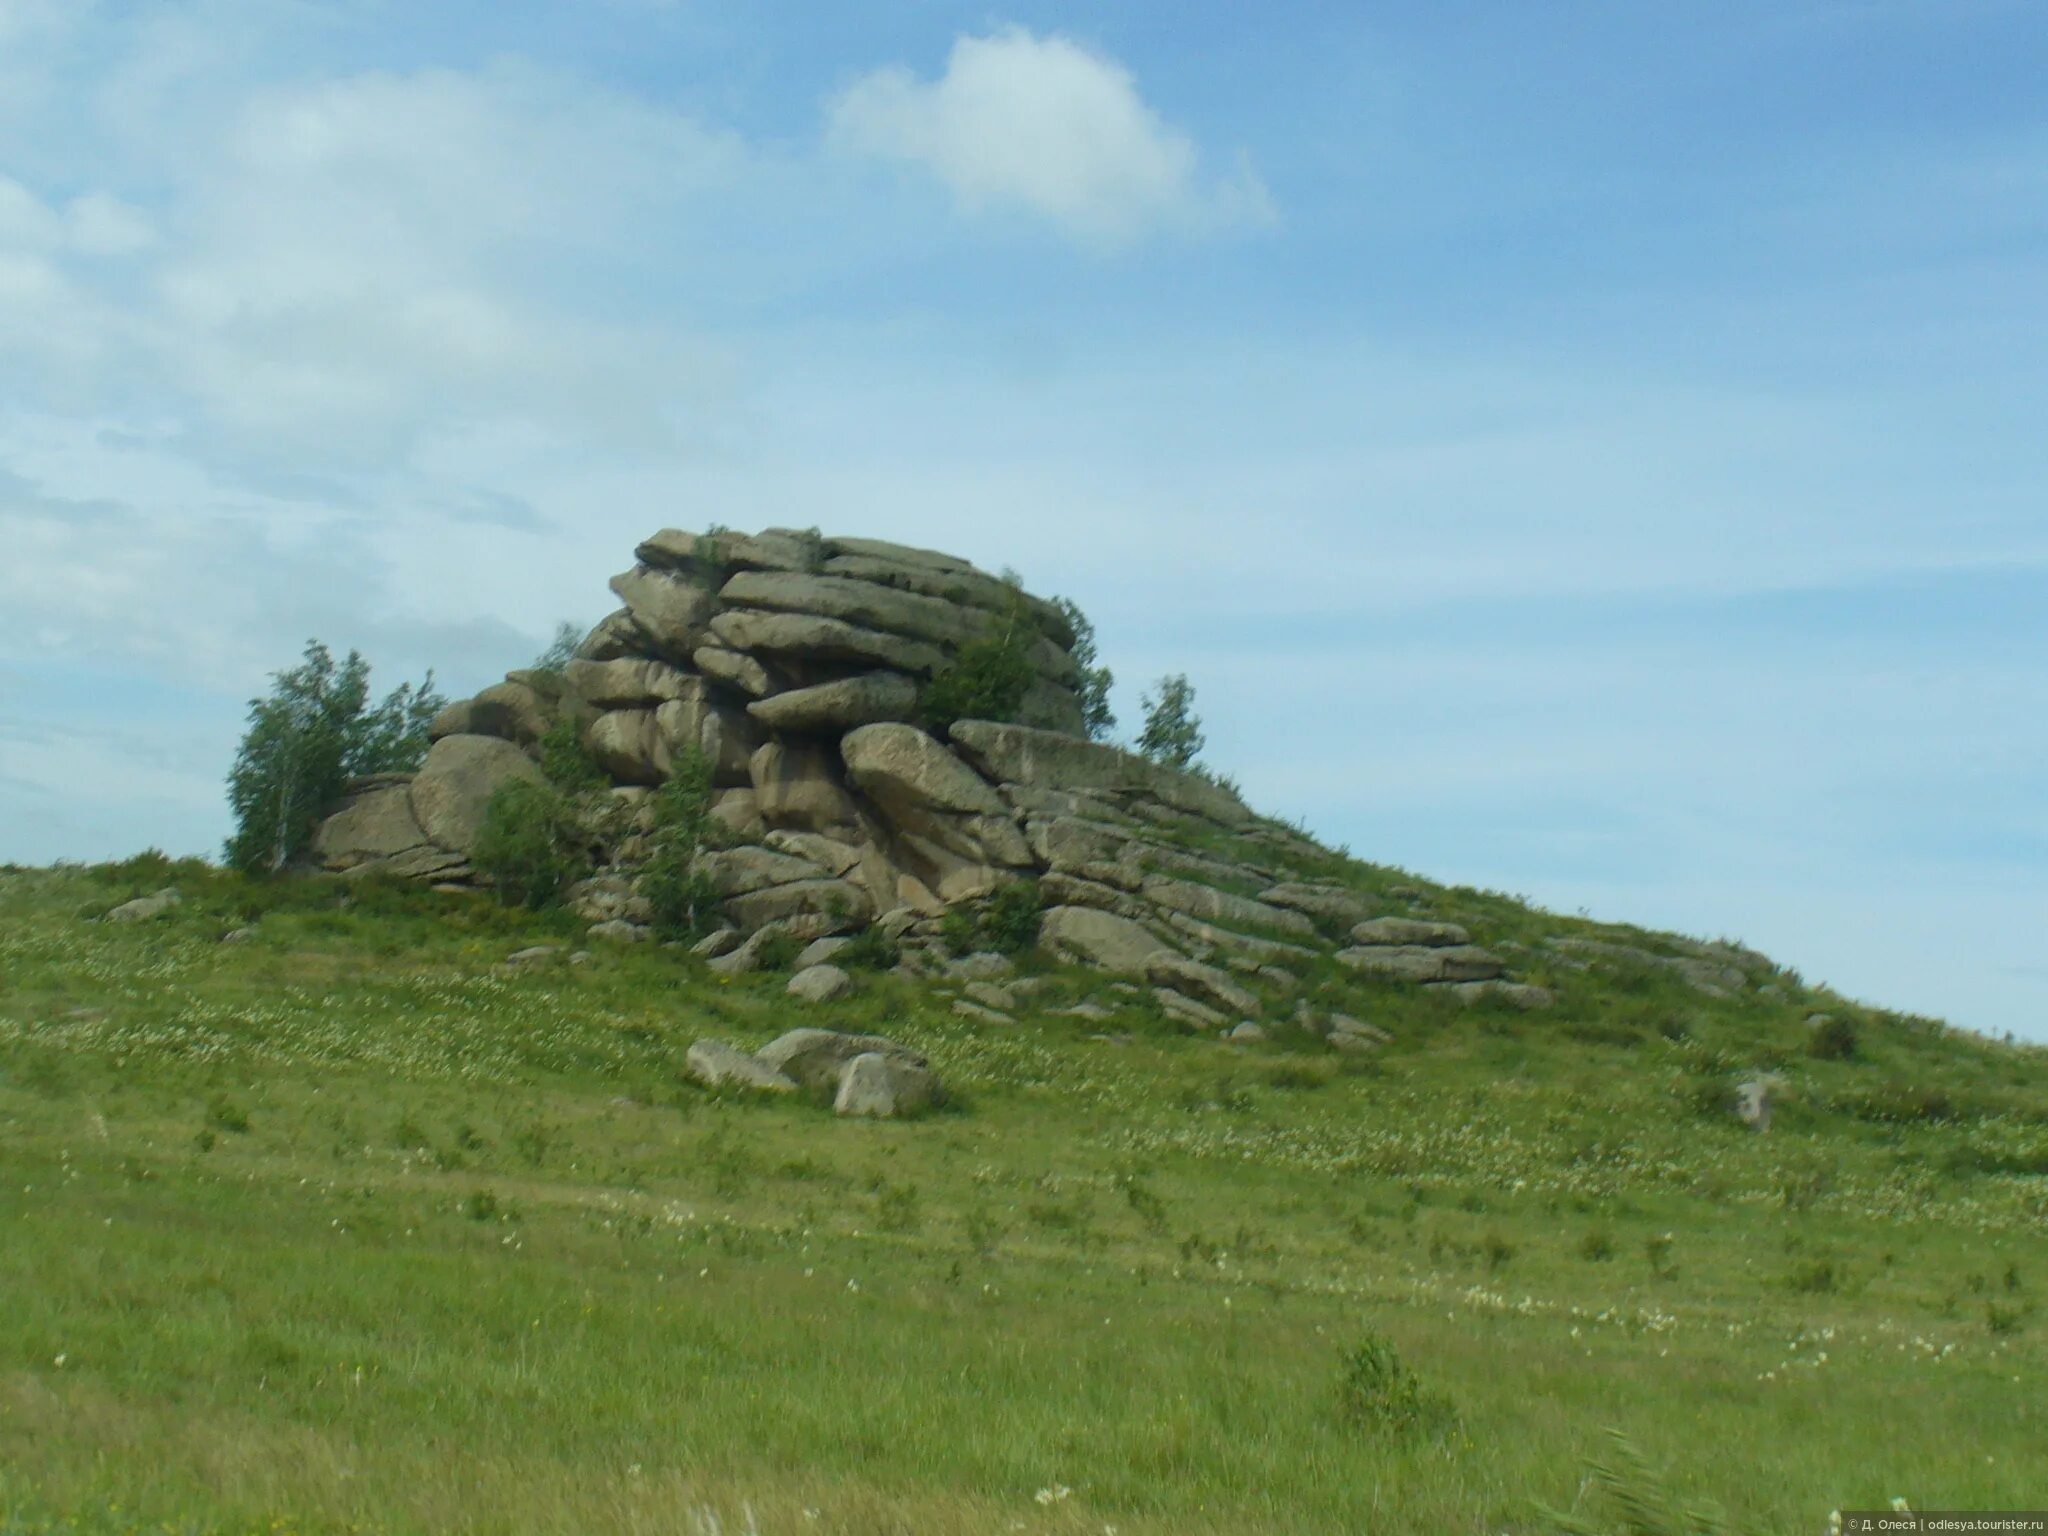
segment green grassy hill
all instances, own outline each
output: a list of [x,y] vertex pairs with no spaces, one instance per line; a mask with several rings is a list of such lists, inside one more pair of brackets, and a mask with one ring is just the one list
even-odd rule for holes
[[[1303,991],[1390,1031],[1392,1044],[1359,1056],[1284,1031],[1248,1047],[1195,1038],[1096,974],[1057,968],[1014,1027],[957,1018],[944,988],[874,972],[846,1002],[807,1008],[772,974],[721,982],[675,950],[595,947],[587,963],[503,964],[521,946],[576,943],[580,925],[471,898],[317,879],[258,883],[148,857],[120,866],[0,872],[0,1532],[1167,1533],[1701,1531],[1624,1509],[1645,1499],[1719,1507],[1733,1529],[1821,1531],[1832,1508],[2038,1505],[2048,1436],[2048,1055],[1854,1005],[1775,971],[1722,997],[1686,980],[1681,945],[1330,857],[1324,870],[1404,910],[1463,923],[1559,1001],[1531,1014],[1317,969]],[[928,1053],[956,1098],[918,1122],[845,1122],[813,1103],[712,1095],[684,1080],[683,1052],[705,1034],[753,1047],[798,1022],[884,1032]],[[1773,1130],[1753,1135],[1729,1111],[1737,1079],[1762,1069],[1783,1079]],[[175,883],[184,903],[150,924],[95,923],[116,902]],[[1573,935],[1669,958],[1553,947]],[[1108,1022],[1058,1012],[1085,997],[1117,1007]],[[1630,1490],[1603,1494],[1598,1462]]]

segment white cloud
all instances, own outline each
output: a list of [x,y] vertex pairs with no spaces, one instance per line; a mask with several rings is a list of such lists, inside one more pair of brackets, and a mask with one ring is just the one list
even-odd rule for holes
[[917,165],[936,176],[968,212],[1020,209],[1046,219],[1081,242],[1103,248],[1127,245],[1161,228],[1196,228],[1271,220],[1272,202],[1246,160],[1225,177],[1203,177],[1196,143],[1166,122],[1141,98],[1132,74],[1118,62],[1059,35],[1040,37],[1015,26],[986,37],[958,37],[942,77],[926,82],[901,65],[879,69],[860,78],[828,104],[828,139],[844,151]]

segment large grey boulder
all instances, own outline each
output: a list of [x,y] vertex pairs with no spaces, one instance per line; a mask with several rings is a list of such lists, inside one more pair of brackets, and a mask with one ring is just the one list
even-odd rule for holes
[[815,568],[825,557],[824,541],[806,530],[768,529],[755,536],[724,530],[697,533],[665,528],[638,546],[635,557],[644,564],[663,569],[684,571],[697,580],[714,579],[731,570],[768,570],[803,571]]
[[401,780],[350,796],[316,831],[310,851],[326,869],[341,871],[418,848],[428,840],[411,807],[410,780]]
[[447,736],[468,734],[500,737],[527,746],[539,740],[554,722],[558,703],[530,684],[509,679],[486,688],[472,698],[448,704],[430,723],[426,732],[431,743]]
[[1051,952],[1108,970],[1136,976],[1145,975],[1152,958],[1173,948],[1141,924],[1109,912],[1075,906],[1057,906],[1042,914],[1039,943]]
[[743,942],[712,957],[707,964],[707,969],[714,974],[728,976],[748,974],[766,968],[768,949],[789,931],[780,924],[768,923],[754,930]]
[[875,915],[871,898],[860,886],[841,879],[819,878],[782,884],[734,896],[726,902],[726,911],[740,928],[750,930],[771,924],[780,925],[793,935],[806,939],[849,932],[865,925]]
[[909,724],[872,724],[853,731],[841,741],[841,754],[850,777],[868,797],[890,809],[908,808],[1009,818],[1010,812],[995,789],[930,734]]
[[1253,821],[1253,815],[1234,794],[1195,775],[1168,768],[1121,749],[1023,725],[965,720],[954,723],[949,733],[954,743],[985,776],[1004,784],[1056,790],[1095,790],[1144,796],[1176,810],[1232,827]]
[[729,897],[762,890],[775,886],[825,878],[828,872],[806,858],[760,846],[742,846],[723,850],[707,850],[697,854],[693,868],[707,878],[719,895]]
[[699,646],[692,654],[692,661],[699,673],[757,698],[776,692],[781,685],[764,664],[756,658],[741,652],[714,645]]
[[777,1094],[796,1093],[799,1084],[759,1059],[724,1042],[706,1039],[695,1042],[686,1053],[685,1071],[691,1077],[709,1087],[734,1086]]
[[473,850],[492,796],[502,784],[521,779],[537,784],[544,781],[540,769],[519,747],[501,738],[471,735],[452,735],[434,743],[409,788],[410,807],[423,833],[438,847],[467,855]]
[[1004,614],[1020,599],[1035,626],[1061,648],[1071,647],[1076,638],[1067,617],[1055,604],[1019,591],[1016,587],[947,556],[948,565],[939,566],[904,557],[852,552],[848,545],[867,541],[833,541],[842,552],[827,559],[820,568],[821,574],[844,576],[937,598],[992,614]]
[[658,724],[656,711],[650,708],[615,709],[599,715],[584,729],[584,744],[594,760],[613,779],[627,784],[653,786],[665,781],[674,760]]
[[815,661],[835,661],[929,677],[948,664],[946,651],[928,643],[821,616],[748,609],[727,609],[710,620],[710,632],[724,648]]
[[601,620],[582,641],[574,654],[579,659],[606,660],[631,657],[645,651],[650,642],[634,620],[630,609],[620,609]]
[[714,784],[723,787],[751,787],[750,759],[761,743],[762,732],[742,709],[715,699],[702,678],[691,678],[681,697],[662,703],[655,712],[656,729],[670,770],[692,749],[699,751],[711,769]]
[[816,575],[743,571],[726,582],[719,595],[727,605],[820,616],[954,649],[977,636],[986,624],[986,616],[973,614],[948,601],[840,575]]
[[702,684],[668,663],[647,659],[622,658],[602,661],[572,658],[563,671],[566,690],[601,709],[645,708],[683,697],[694,682],[699,688]]
[[938,1081],[927,1068],[909,1065],[897,1058],[879,1053],[862,1053],[848,1062],[840,1078],[834,1101],[835,1114],[852,1117],[892,1118],[916,1114],[932,1106],[939,1099]]
[[906,721],[913,717],[918,707],[918,688],[912,679],[900,673],[879,671],[782,692],[747,705],[748,714],[759,723],[777,731],[836,735],[877,722]]
[[707,626],[717,608],[717,600],[709,590],[683,577],[642,566],[613,578],[610,586],[624,604],[634,624],[658,652],[678,660],[686,658],[703,642]]
[[929,1062],[923,1055],[886,1037],[813,1028],[797,1028],[784,1033],[755,1053],[761,1062],[809,1087],[836,1083],[844,1066],[860,1054],[878,1054],[917,1068],[929,1068]]
[[857,806],[839,780],[836,755],[822,743],[770,742],[757,749],[749,759],[749,774],[758,813],[770,827],[817,833],[858,829],[861,817]]

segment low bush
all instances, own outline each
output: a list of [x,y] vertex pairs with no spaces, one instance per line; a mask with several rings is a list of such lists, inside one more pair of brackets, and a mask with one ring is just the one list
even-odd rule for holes
[[1340,1368],[1338,1388],[1339,1410],[1344,1421],[1357,1430],[1389,1438],[1402,1439],[1446,1434],[1457,1426],[1457,1414],[1449,1398],[1425,1388],[1399,1355],[1391,1341],[1371,1331],[1345,1355]]

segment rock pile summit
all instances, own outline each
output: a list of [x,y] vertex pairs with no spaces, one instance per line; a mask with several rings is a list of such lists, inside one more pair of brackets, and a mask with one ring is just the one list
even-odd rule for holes
[[[315,855],[329,870],[390,873],[458,888],[479,879],[469,863],[491,794],[511,777],[539,777],[538,743],[566,719],[642,824],[602,853],[606,867],[571,893],[572,903],[603,937],[643,939],[648,908],[634,885],[655,789],[692,748],[711,769],[714,842],[697,859],[723,899],[729,926],[703,947],[722,969],[743,969],[768,935],[810,941],[878,925],[914,964],[921,948],[937,955],[941,920],[1023,882],[1035,885],[1044,949],[1142,981],[1190,1025],[1240,1028],[1322,956],[1374,977],[1540,1006],[1540,990],[1506,981],[1501,960],[1460,930],[1373,910],[1355,890],[1327,877],[1331,855],[1287,826],[1255,815],[1229,786],[1087,738],[1069,611],[950,555],[871,540],[770,528],[760,534],[661,532],[637,547],[637,564],[610,583],[623,606],[599,623],[560,670],[523,670],[442,712],[420,771],[358,782],[317,834]],[[1021,627],[1030,676],[1011,718],[932,722],[927,693],[971,645],[1001,626]]]

